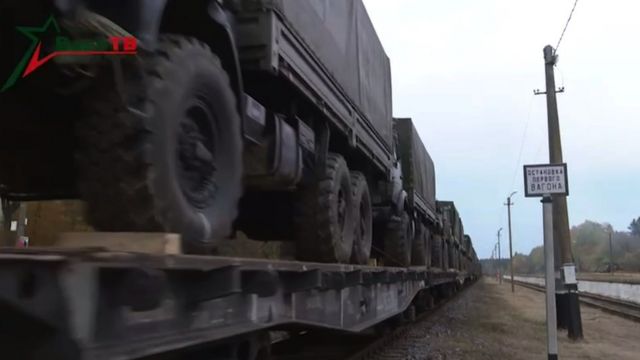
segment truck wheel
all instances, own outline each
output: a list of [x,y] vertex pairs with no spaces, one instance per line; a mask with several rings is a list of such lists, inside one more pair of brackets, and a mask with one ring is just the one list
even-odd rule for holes
[[384,241],[384,248],[385,264],[406,267],[411,265],[411,251],[413,235],[410,218],[407,212],[404,211],[400,217],[394,216],[389,220],[385,234]]
[[323,176],[316,185],[300,190],[300,199],[296,200],[295,223],[296,251],[298,260],[311,261],[348,263],[351,257],[355,232],[353,202],[350,173],[344,158],[340,154],[329,153],[327,157]]
[[420,224],[416,226],[418,230],[415,237],[414,237],[412,249],[412,265],[422,266],[427,265],[428,245],[428,240],[429,234],[427,229],[424,225]]
[[366,178],[361,172],[351,172],[351,185],[353,192],[353,203],[355,214],[355,235],[353,245],[353,250],[351,258],[352,263],[359,264],[367,264],[370,257],[372,245],[372,206]]
[[174,232],[182,235],[184,251],[192,253],[209,253],[217,240],[230,234],[232,225],[237,213],[237,204],[242,192],[242,140],[235,96],[230,86],[229,79],[218,58],[206,45],[193,39],[177,36],[163,36],[155,52],[142,57],[146,80],[130,80],[126,85],[139,91],[139,107],[146,114],[138,114],[125,108],[113,85],[92,95],[91,114],[78,124],[79,151],[77,159],[80,175],[79,189],[87,205],[87,217],[96,229],[106,231],[151,231]]

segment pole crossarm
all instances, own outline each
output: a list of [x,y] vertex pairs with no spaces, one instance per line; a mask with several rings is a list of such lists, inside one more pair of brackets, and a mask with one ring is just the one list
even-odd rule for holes
[[[547,91],[541,91],[538,89],[534,89],[533,91],[534,95],[546,95],[547,93]],[[561,88],[556,89],[555,93],[563,93],[565,92],[565,88],[563,87],[559,87]]]

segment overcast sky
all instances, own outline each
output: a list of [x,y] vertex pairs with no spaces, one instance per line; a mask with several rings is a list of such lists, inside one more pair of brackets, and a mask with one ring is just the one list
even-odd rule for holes
[[[445,1],[406,0],[364,0],[368,11],[392,63],[394,116],[413,117],[420,134],[436,164],[438,199],[455,201],[480,257],[490,257],[499,227],[507,228],[506,196],[513,190],[520,192],[514,197],[513,222],[514,251],[528,253],[534,247],[542,244],[542,226],[541,207],[537,199],[523,198],[522,165],[548,162],[545,96],[533,96],[533,89],[544,89],[544,65],[542,49],[547,43],[555,47],[574,0],[467,0]],[[564,157],[569,169],[570,195],[568,199],[570,225],[576,225],[588,220],[611,223],[616,230],[625,230],[633,218],[640,216],[640,22],[640,2],[632,0],[603,1],[581,0],[558,51],[560,59],[556,72],[556,84],[567,88],[558,98]],[[508,241],[503,241],[502,250],[508,257]]]

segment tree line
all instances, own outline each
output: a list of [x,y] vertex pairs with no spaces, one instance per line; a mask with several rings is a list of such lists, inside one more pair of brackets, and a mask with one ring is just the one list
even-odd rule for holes
[[[591,221],[586,221],[581,224],[571,228],[571,237],[574,260],[578,271],[585,272],[607,272],[611,263],[616,271],[640,272],[640,217],[633,220],[626,231],[615,231],[610,224]],[[523,274],[544,273],[544,253],[542,245],[532,249],[528,255],[516,253],[513,258],[514,266],[514,272]]]

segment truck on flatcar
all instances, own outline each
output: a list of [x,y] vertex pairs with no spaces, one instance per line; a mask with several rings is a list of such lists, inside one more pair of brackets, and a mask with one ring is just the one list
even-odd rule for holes
[[[0,74],[2,78],[0,138],[0,196],[15,201],[79,198],[86,202],[86,217],[97,231],[178,232],[185,253],[212,254],[222,239],[241,231],[254,240],[295,242],[297,259],[320,262],[366,264],[373,256],[392,266],[431,265],[436,258],[445,269],[458,267],[449,249],[459,246],[463,232],[457,218],[450,217],[452,234],[443,234],[443,216],[436,202],[434,165],[410,119],[392,119],[391,66],[362,1],[225,0],[217,1],[139,0],[15,1],[0,0]],[[114,47],[101,52],[61,51],[60,45],[106,44]],[[37,40],[16,30],[42,25],[45,30]]]

